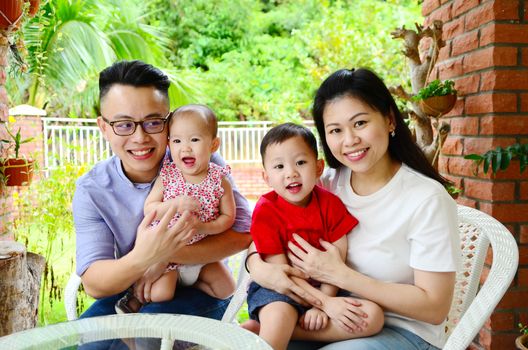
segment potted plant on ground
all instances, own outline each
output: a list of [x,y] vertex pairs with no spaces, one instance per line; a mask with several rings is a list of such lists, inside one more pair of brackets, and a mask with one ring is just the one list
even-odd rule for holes
[[516,342],[515,342],[517,349],[524,350],[528,350],[528,326],[524,325],[520,322],[518,326],[519,326],[521,335],[516,338]]
[[5,184],[8,186],[17,186],[28,185],[31,183],[33,175],[34,160],[19,156],[20,146],[33,140],[33,138],[22,139],[20,129],[20,127],[15,135],[7,126],[6,131],[9,138],[3,139],[1,140],[2,144],[2,151],[6,156],[0,159],[0,171],[5,179]]
[[442,82],[439,80],[434,80],[419,91],[414,97],[415,101],[419,101],[422,111],[428,115],[435,117],[438,117],[445,114],[451,110],[456,102],[457,98],[457,92],[454,86],[454,82],[451,80],[446,80]]

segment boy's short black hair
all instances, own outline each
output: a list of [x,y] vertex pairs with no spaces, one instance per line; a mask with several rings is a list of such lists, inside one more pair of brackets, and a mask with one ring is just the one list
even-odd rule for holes
[[168,100],[168,90],[170,86],[170,80],[168,76],[159,69],[147,63],[137,60],[129,61],[123,60],[115,63],[101,71],[99,77],[99,100],[102,100],[114,84],[118,84],[127,85],[135,87],[153,87],[164,95]]
[[273,144],[280,144],[291,138],[300,136],[313,152],[316,158],[318,157],[317,141],[314,135],[311,130],[306,127],[296,124],[288,122],[283,124],[278,125],[269,130],[264,137],[261,142],[260,148],[260,152],[263,164],[266,151],[269,146]]

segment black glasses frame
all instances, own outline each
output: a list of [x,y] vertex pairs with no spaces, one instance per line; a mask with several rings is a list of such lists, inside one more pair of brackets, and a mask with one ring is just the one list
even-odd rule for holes
[[[129,136],[134,134],[137,129],[137,126],[140,125],[143,131],[148,134],[157,134],[163,132],[167,123],[171,115],[170,110],[165,117],[159,118],[152,118],[146,119],[139,121],[129,120],[127,119],[112,121],[109,120],[103,116],[101,117],[103,121],[110,125],[115,135],[120,136]],[[118,134],[115,129],[114,124],[115,124],[120,122],[130,122],[134,124],[134,128],[130,133],[126,134]],[[143,124],[146,122],[154,120],[158,120],[158,119],[163,121],[163,127],[160,131],[156,132],[148,132],[145,128]]]

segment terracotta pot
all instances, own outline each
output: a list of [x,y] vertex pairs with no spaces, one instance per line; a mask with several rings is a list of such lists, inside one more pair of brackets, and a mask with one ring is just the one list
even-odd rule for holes
[[420,105],[422,109],[426,114],[431,116],[438,117],[447,113],[453,108],[456,102],[457,98],[456,93],[451,95],[439,96],[434,96],[420,101]]
[[6,178],[6,186],[25,186],[30,184],[32,180],[33,176],[33,170],[34,160],[10,158],[0,163],[0,170]]
[[[18,24],[22,21],[18,18],[22,15],[23,3],[24,5],[24,0],[2,0],[0,3],[0,10],[4,16],[0,15],[0,29],[5,30],[10,29],[14,30],[18,28],[17,24]],[[17,22],[14,27],[10,28],[11,23],[14,23]],[[8,18],[9,22],[5,19]]]
[[30,6],[28,12],[28,16],[32,18],[33,17],[35,16],[38,11],[40,6],[41,0],[29,0],[30,4]]
[[528,334],[524,334],[516,338],[515,344],[517,349],[524,350],[528,350]]

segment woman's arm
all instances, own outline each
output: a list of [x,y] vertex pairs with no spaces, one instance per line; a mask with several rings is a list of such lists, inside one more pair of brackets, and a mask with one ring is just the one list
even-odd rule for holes
[[348,267],[340,258],[337,248],[327,242],[322,242],[322,246],[327,251],[321,251],[311,246],[299,236],[295,236],[295,239],[303,249],[298,248],[295,244],[288,244],[292,254],[288,255],[294,265],[312,277],[320,281],[332,284],[349,291],[361,297],[375,302],[385,310],[418,320],[434,324],[439,324],[443,322],[448,314],[451,303],[455,280],[455,272],[433,272],[414,270],[415,285],[383,282],[364,275]]
[[251,254],[257,251],[253,242],[248,249],[248,256],[246,263],[252,279],[260,285],[266,288],[271,289],[279,293],[286,295],[297,302],[303,304],[307,302],[312,305],[317,306],[321,306],[321,301],[299,286],[290,277],[295,276],[305,280],[308,276],[299,270],[287,264],[271,264],[264,261],[260,258],[259,254]]
[[204,223],[200,223],[197,228],[198,232],[212,235],[221,233],[231,228],[235,221],[236,209],[234,197],[231,185],[227,179],[223,177],[221,186],[223,187],[224,193],[220,199],[219,208],[219,216],[214,220]]

